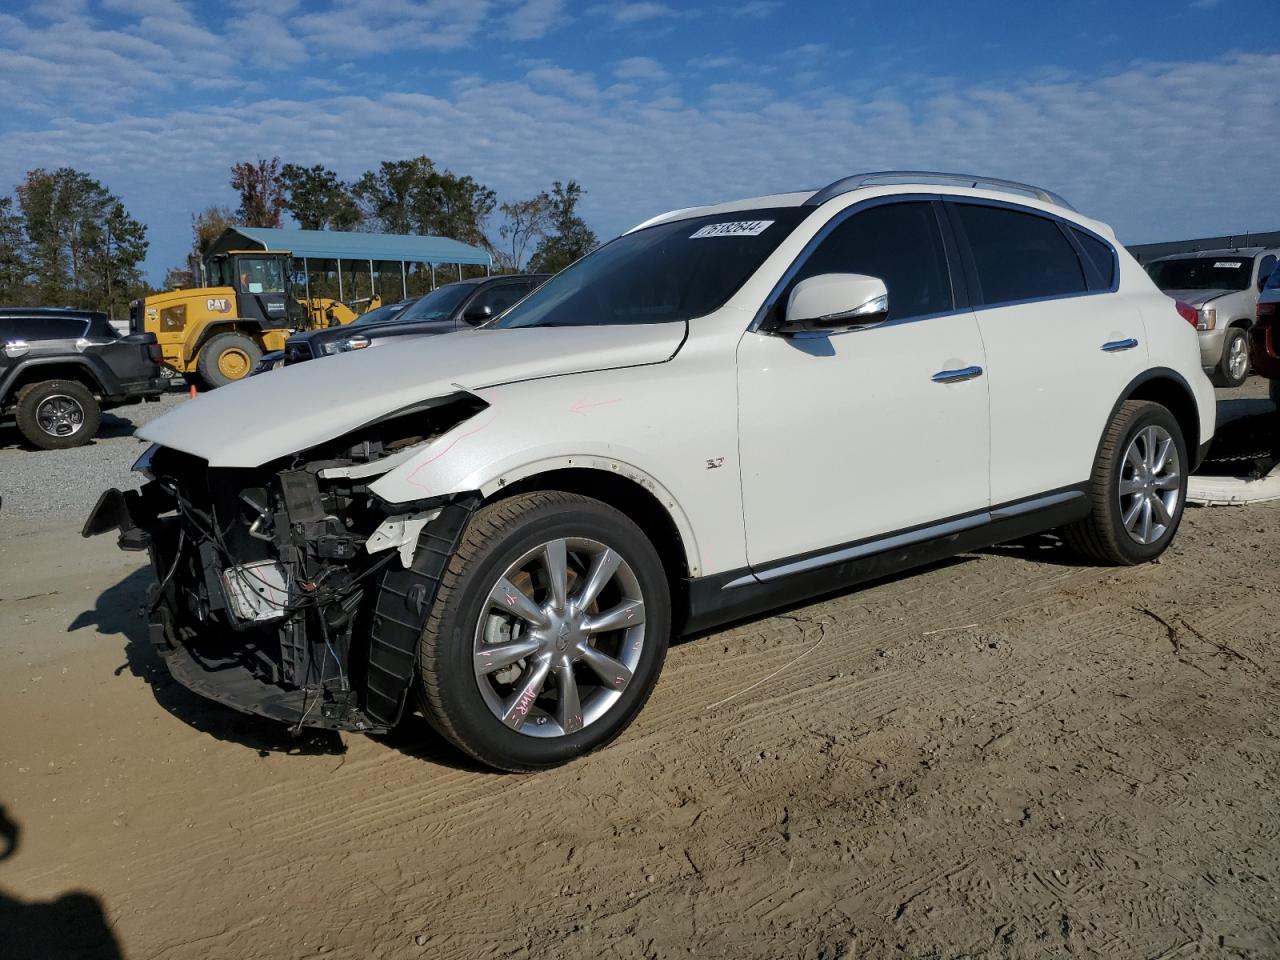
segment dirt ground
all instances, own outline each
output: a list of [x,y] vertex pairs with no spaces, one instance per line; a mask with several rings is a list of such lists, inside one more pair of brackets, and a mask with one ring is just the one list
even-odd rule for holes
[[1175,546],[1160,563],[1122,570],[1077,567],[1049,537],[958,558],[925,571],[675,645],[651,701],[633,728],[607,750],[559,770],[523,777],[478,771],[416,720],[387,739],[289,733],[201,700],[169,680],[135,614],[149,575],[109,537],[80,541],[75,519],[0,520],[0,856],[0,958],[158,958],[797,957],[1280,957],[1280,503],[1189,511]]

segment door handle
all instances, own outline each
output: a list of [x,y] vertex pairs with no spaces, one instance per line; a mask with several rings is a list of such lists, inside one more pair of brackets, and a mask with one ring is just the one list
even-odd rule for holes
[[12,340],[5,343],[3,349],[4,354],[10,358],[19,358],[29,353],[30,349],[29,345],[23,340]]
[[1138,346],[1139,340],[1132,338],[1131,338],[1104,343],[1101,348],[1105,352],[1118,352],[1132,349]]
[[983,375],[983,368],[975,365],[957,369],[939,371],[932,376],[932,381],[938,383],[954,383],[974,379]]

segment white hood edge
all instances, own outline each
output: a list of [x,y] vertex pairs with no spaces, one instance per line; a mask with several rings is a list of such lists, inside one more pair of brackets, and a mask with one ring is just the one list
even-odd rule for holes
[[680,322],[659,324],[468,330],[442,336],[408,338],[394,345],[310,361],[243,380],[204,395],[145,425],[136,432],[142,439],[203,458],[213,467],[254,467],[345,434],[384,415],[421,401],[463,390],[475,390],[532,379],[658,363],[671,359],[684,341],[686,324]]

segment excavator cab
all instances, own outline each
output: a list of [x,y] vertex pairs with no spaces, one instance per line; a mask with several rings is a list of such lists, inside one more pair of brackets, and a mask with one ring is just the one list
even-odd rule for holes
[[275,251],[235,251],[210,258],[205,265],[211,287],[227,286],[235,290],[237,303],[236,315],[242,320],[259,325],[262,329],[290,326],[291,318],[288,273],[289,254]]

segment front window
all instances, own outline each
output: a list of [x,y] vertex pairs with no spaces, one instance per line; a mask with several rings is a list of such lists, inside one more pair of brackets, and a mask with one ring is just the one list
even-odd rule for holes
[[413,303],[395,318],[398,321],[432,321],[445,319],[452,315],[468,294],[475,288],[471,284],[456,283],[439,287]]
[[492,326],[503,328],[550,326],[617,325],[687,321],[710,313],[722,306],[811,211],[810,207],[789,207],[735,211],[663,223],[617,238],[553,277],[501,316]]
[[1212,256],[1166,260],[1152,263],[1148,269],[1153,280],[1162,291],[1197,290],[1246,290],[1252,282],[1253,259],[1247,256],[1231,255]]
[[239,290],[244,293],[253,294],[283,294],[285,290],[283,262],[277,258],[250,258],[240,257],[237,264],[239,275]]

